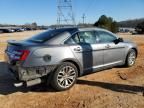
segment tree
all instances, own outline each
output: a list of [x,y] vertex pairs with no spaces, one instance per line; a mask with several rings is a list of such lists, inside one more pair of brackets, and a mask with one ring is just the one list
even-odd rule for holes
[[105,16],[107,15],[102,15],[99,19],[94,25],[94,26],[106,29],[115,33],[116,32],[118,31],[118,27],[117,22],[113,20],[113,18]]
[[136,31],[140,34],[144,34],[144,21],[140,23],[136,26]]
[[118,27],[119,29],[117,22],[115,21],[113,21],[111,25],[111,31],[114,33],[118,32]]
[[28,28],[33,30],[37,30],[38,28],[37,23],[35,22],[31,23],[27,23],[21,27]]

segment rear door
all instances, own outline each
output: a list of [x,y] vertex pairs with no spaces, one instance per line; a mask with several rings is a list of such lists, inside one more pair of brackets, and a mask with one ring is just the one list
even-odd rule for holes
[[77,59],[81,64],[84,70],[84,71],[88,71],[91,72],[96,70],[99,66],[103,65],[103,50],[101,50],[101,48],[96,42],[96,37],[97,39],[95,32],[96,31],[84,31],[77,33],[71,37],[71,38],[66,41],[66,44],[70,44],[69,45],[73,53]]

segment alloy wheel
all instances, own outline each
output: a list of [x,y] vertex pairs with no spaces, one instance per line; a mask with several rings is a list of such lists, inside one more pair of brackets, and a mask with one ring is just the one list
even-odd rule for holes
[[132,65],[134,64],[136,59],[136,55],[135,51],[132,51],[129,55],[128,61],[129,65],[133,66]]
[[61,86],[63,88],[68,88],[75,82],[76,78],[76,70],[71,66],[66,66],[62,68],[59,72],[57,77],[57,81],[60,87]]

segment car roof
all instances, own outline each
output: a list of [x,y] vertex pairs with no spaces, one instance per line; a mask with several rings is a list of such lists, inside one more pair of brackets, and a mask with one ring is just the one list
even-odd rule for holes
[[112,33],[104,29],[94,27],[88,28],[84,28],[72,27],[70,28],[61,28],[51,29],[53,30],[62,32],[65,33],[61,35],[61,34],[56,36],[48,41],[48,43],[53,44],[58,43],[56,44],[61,44],[62,40],[67,39],[71,36],[77,32],[82,31],[105,31],[110,33]]
[[57,29],[69,32],[72,34],[75,32],[80,31],[90,31],[94,30],[97,31],[95,30],[100,31],[107,31],[107,32],[109,31],[101,28],[95,27],[89,27],[85,28],[87,27],[83,28],[76,27],[73,27],[69,28],[58,28],[55,30],[59,30]]
[[78,28],[74,27],[70,28],[59,28],[53,29],[53,30],[65,32],[70,32],[68,33],[72,34],[77,31],[78,31]]
[[98,31],[106,31],[108,30],[96,27],[91,27],[87,28],[79,28],[79,31],[93,31],[91,30]]

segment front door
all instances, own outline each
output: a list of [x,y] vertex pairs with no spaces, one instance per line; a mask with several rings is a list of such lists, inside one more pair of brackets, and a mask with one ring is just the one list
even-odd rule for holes
[[124,56],[125,58],[124,54],[125,56],[124,50],[125,52],[125,47],[123,43],[121,42],[117,44],[114,43],[114,39],[115,40],[118,38],[113,34],[108,32],[102,31],[98,31],[99,37],[99,42],[101,45],[102,47],[103,45],[104,55],[104,64],[105,66],[112,65],[122,64],[124,61]]

